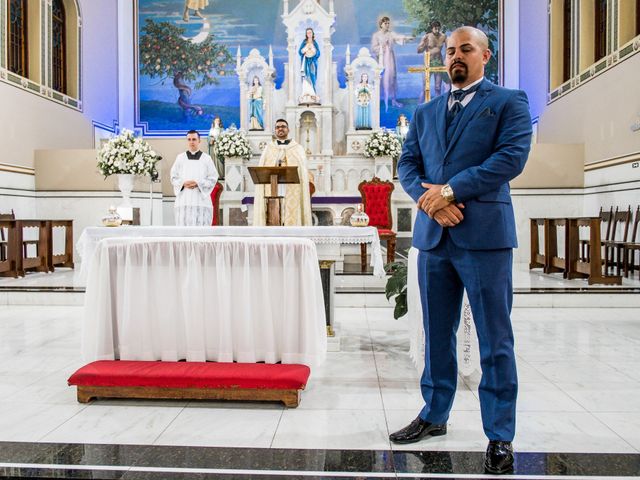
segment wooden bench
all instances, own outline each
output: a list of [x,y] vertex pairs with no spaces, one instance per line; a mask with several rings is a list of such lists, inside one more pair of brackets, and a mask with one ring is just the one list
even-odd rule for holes
[[104,360],[90,363],[76,371],[68,380],[68,384],[77,386],[77,398],[79,403],[86,403],[95,398],[183,399],[214,400],[280,401],[287,407],[297,407],[300,400],[300,392],[305,388],[310,372],[309,366],[296,364],[228,363],[199,362],[128,361]]

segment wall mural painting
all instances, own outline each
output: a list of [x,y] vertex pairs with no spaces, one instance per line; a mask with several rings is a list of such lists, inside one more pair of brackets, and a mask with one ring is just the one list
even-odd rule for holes
[[[207,132],[215,116],[219,117],[225,126],[240,125],[240,86],[235,70],[238,49],[244,59],[254,47],[266,58],[272,47],[276,73],[275,86],[280,90],[284,77],[284,64],[287,60],[287,37],[281,17],[283,10],[283,0],[138,0],[138,98],[137,121],[148,135],[181,135],[188,127]],[[333,54],[337,67],[339,86],[345,87],[345,55],[348,44],[352,53],[365,46],[383,62],[380,97],[381,126],[394,129],[401,113],[410,119],[415,107],[425,99],[424,76],[422,72],[409,72],[410,67],[424,67],[424,52],[430,52],[430,67],[442,66],[446,36],[454,29],[463,24],[479,27],[488,34],[493,54],[487,69],[488,77],[498,83],[499,47],[499,0],[335,0],[335,32],[332,37]],[[430,93],[432,97],[448,92],[449,86],[447,74],[435,72],[430,75]],[[319,0],[320,5],[327,9],[329,0]],[[297,4],[297,0],[289,0],[290,10]]]

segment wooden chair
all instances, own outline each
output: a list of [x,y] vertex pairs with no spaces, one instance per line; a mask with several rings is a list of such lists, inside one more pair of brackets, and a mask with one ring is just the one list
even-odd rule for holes
[[[0,229],[0,261],[3,261],[7,259],[7,255],[8,241],[5,237],[4,229]],[[23,257],[26,258],[28,254],[28,246],[33,245],[37,248],[38,240],[23,240],[22,244],[23,252]],[[0,220],[15,220],[15,214],[13,208],[10,213],[0,214]]]
[[614,269],[619,276],[622,269],[622,259],[617,254],[617,244],[627,242],[630,223],[632,216],[630,205],[627,210],[620,210],[616,207],[612,222],[610,239],[604,241],[603,244],[605,252],[605,273],[608,273],[610,268],[613,273]]
[[[363,181],[359,184],[358,189],[360,191],[365,213],[369,216],[369,225],[377,228],[380,239],[387,241],[387,263],[393,262],[395,258],[396,234],[392,229],[393,223],[391,205],[391,198],[394,188],[394,184],[389,181],[381,181],[378,177],[374,177],[371,181]],[[366,244],[361,244],[361,260],[362,272],[366,267]]]
[[221,194],[224,188],[222,182],[217,182],[211,194],[211,198],[213,209],[213,213],[212,226],[216,226],[220,224],[220,211],[219,206]]
[[627,242],[621,242],[615,245],[618,252],[618,258],[622,257],[623,269],[625,278],[629,276],[629,272],[632,274],[638,264],[640,271],[640,261],[637,265],[635,260],[636,252],[640,252],[640,242],[638,242],[638,225],[640,221],[640,206],[638,206],[635,213],[631,234]]
[[[610,207],[609,211],[604,211],[602,206],[598,215],[600,219],[601,233],[600,231],[601,243],[600,247],[601,249],[605,242],[611,240],[612,225],[613,215],[614,217],[613,207]],[[579,243],[580,245],[580,257],[581,261],[588,262],[590,261],[591,255],[590,249],[591,249],[590,239],[580,239]]]

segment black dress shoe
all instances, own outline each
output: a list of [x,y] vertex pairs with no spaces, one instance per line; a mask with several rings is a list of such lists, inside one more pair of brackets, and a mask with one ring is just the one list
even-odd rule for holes
[[407,444],[417,442],[427,436],[438,436],[445,435],[447,431],[446,424],[439,425],[424,421],[419,416],[406,427],[394,433],[390,434],[389,438],[391,442],[399,444]]
[[500,474],[509,473],[513,471],[513,465],[514,461],[513,450],[511,442],[503,441],[490,441],[486,451],[485,462],[485,473]]

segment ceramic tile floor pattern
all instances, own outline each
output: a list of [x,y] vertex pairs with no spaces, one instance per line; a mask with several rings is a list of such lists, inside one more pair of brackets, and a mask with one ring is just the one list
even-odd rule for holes
[[[331,449],[376,451],[483,452],[487,444],[481,426],[477,388],[480,375],[459,378],[458,389],[448,427],[448,435],[407,446],[390,445],[388,435],[414,418],[422,404],[418,383],[419,374],[409,358],[406,322],[393,319],[391,308],[337,308],[335,324],[341,339],[341,352],[330,352],[325,363],[313,370],[299,409],[286,409],[277,404],[214,402],[101,400],[84,406],[76,402],[74,389],[65,384],[69,375],[83,364],[80,356],[81,306],[1,306],[0,311],[0,442],[52,442],[62,444],[99,444],[296,449]],[[513,314],[520,385],[517,435],[514,446],[518,452],[636,454],[640,451],[640,326],[636,308],[515,308]]]

